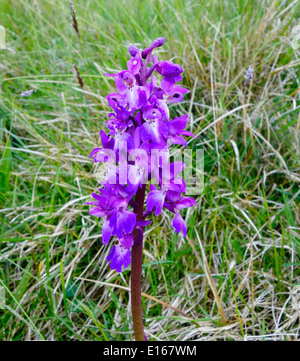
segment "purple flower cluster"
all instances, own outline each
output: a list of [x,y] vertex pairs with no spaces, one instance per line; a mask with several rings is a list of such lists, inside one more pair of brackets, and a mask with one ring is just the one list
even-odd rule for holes
[[[127,69],[115,74],[104,74],[113,77],[118,92],[110,94],[106,97],[112,110],[106,123],[109,130],[108,135],[101,129],[100,134],[103,147],[94,149],[91,154],[96,162],[105,162],[108,166],[105,180],[101,182],[104,188],[100,190],[101,195],[93,193],[94,201],[87,203],[96,206],[90,210],[90,214],[99,217],[104,217],[102,232],[102,244],[107,244],[113,236],[117,236],[119,243],[113,246],[106,260],[111,261],[110,267],[120,272],[131,263],[131,248],[136,239],[143,236],[143,229],[151,222],[145,219],[153,212],[157,215],[161,214],[163,206],[175,215],[172,222],[175,232],[182,232],[185,237],[187,233],[187,227],[180,213],[182,209],[196,205],[194,198],[182,196],[186,189],[185,181],[177,176],[184,168],[184,163],[180,161],[169,163],[169,156],[168,149],[171,144],[178,144],[186,146],[186,141],[182,136],[194,136],[185,129],[188,119],[187,115],[171,119],[168,104],[182,101],[184,95],[188,90],[175,84],[181,80],[182,67],[170,61],[158,61],[157,57],[152,55],[152,51],[164,44],[164,38],[157,38],[151,46],[143,50],[130,45],[129,50],[131,58],[127,63]],[[147,209],[142,216],[137,217],[139,205],[136,197],[137,193],[149,180],[153,180],[146,201]]]

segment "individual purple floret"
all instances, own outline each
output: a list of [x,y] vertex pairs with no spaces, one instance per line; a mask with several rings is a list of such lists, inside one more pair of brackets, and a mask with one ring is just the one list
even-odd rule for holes
[[246,71],[245,69],[245,76],[244,74],[245,79],[244,84],[245,85],[252,79],[254,74],[254,70],[251,64]]
[[[195,206],[197,202],[192,198],[183,196],[186,190],[185,182],[178,175],[184,168],[184,162],[169,162],[169,148],[172,144],[187,146],[184,136],[193,137],[192,133],[185,130],[188,120],[188,114],[170,120],[168,104],[182,101],[183,95],[189,91],[175,83],[182,80],[182,67],[170,61],[158,61],[157,57],[152,55],[153,50],[161,46],[165,43],[165,38],[158,38],[147,48],[143,50],[133,46],[128,47],[131,57],[127,62],[127,69],[114,74],[104,74],[114,79],[117,92],[109,94],[106,98],[112,110],[109,114],[106,123],[108,131],[100,131],[102,146],[94,149],[91,154],[95,162],[105,162],[107,166],[106,177],[101,183],[100,195],[93,193],[94,201],[86,203],[93,205],[90,214],[104,219],[102,231],[102,243],[106,244],[116,235],[119,243],[114,244],[107,258],[111,268],[119,272],[131,264],[131,247],[137,242],[143,238],[143,229],[151,222],[146,219],[153,211],[156,217],[165,209],[174,214],[172,225],[177,233],[182,232],[185,238],[188,229],[180,213],[182,209]],[[144,210],[144,193],[142,199],[136,194],[143,191],[150,180],[153,180],[146,201],[147,210]]]

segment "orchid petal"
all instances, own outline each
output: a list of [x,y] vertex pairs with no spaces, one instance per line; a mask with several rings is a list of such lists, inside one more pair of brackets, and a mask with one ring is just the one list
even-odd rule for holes
[[174,228],[176,233],[180,233],[181,230],[185,238],[187,234],[187,228],[185,223],[179,212],[177,212],[172,222],[172,224]]
[[107,261],[110,262],[111,260],[110,267],[112,270],[116,270],[118,273],[122,272],[122,267],[127,268],[131,262],[131,254],[130,249],[127,248],[120,244],[113,246],[108,256],[107,257]]

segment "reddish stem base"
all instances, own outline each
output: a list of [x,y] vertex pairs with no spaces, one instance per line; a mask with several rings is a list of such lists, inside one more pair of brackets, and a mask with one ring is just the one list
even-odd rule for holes
[[[142,264],[143,239],[135,235],[134,245],[132,246],[131,261],[131,300],[132,312],[133,324],[135,336],[135,341],[145,341],[142,306],[141,293]],[[146,185],[143,185],[143,187],[138,189],[135,200],[137,204],[136,211],[137,216],[137,220],[143,220],[143,211]]]

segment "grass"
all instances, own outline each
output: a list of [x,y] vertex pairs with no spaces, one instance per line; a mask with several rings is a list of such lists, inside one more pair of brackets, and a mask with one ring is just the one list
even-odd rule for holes
[[[6,291],[6,307],[0,311],[0,340],[133,340],[129,299],[130,269],[120,275],[110,270],[105,260],[111,246],[101,246],[101,222],[88,214],[89,207],[83,204],[97,188],[96,170],[87,155],[99,142],[99,130],[103,127],[109,110],[104,97],[115,88],[113,82],[102,75],[102,71],[118,70],[126,66],[128,45],[146,46],[159,35],[166,38],[165,47],[158,52],[161,59],[172,58],[184,67],[184,85],[192,90],[183,103],[172,107],[172,116],[190,113],[190,128],[197,136],[188,146],[205,149],[205,184],[203,192],[197,198],[200,207],[184,214],[189,227],[187,240],[173,232],[169,213],[154,218],[145,235],[143,278],[143,303],[147,338],[151,340],[292,340],[299,339],[300,266],[300,175],[299,50],[292,48],[292,27],[299,24],[299,2],[265,0],[255,4],[252,0],[210,1],[153,0],[149,1],[73,1],[77,12],[80,40],[72,27],[68,1],[2,0],[0,22],[7,31],[7,50],[0,51],[0,206],[0,284]],[[251,64],[254,69],[254,80],[243,87],[244,71]],[[84,91],[79,85],[72,69],[75,63],[84,81]],[[31,97],[20,97],[21,92],[34,88]]]

